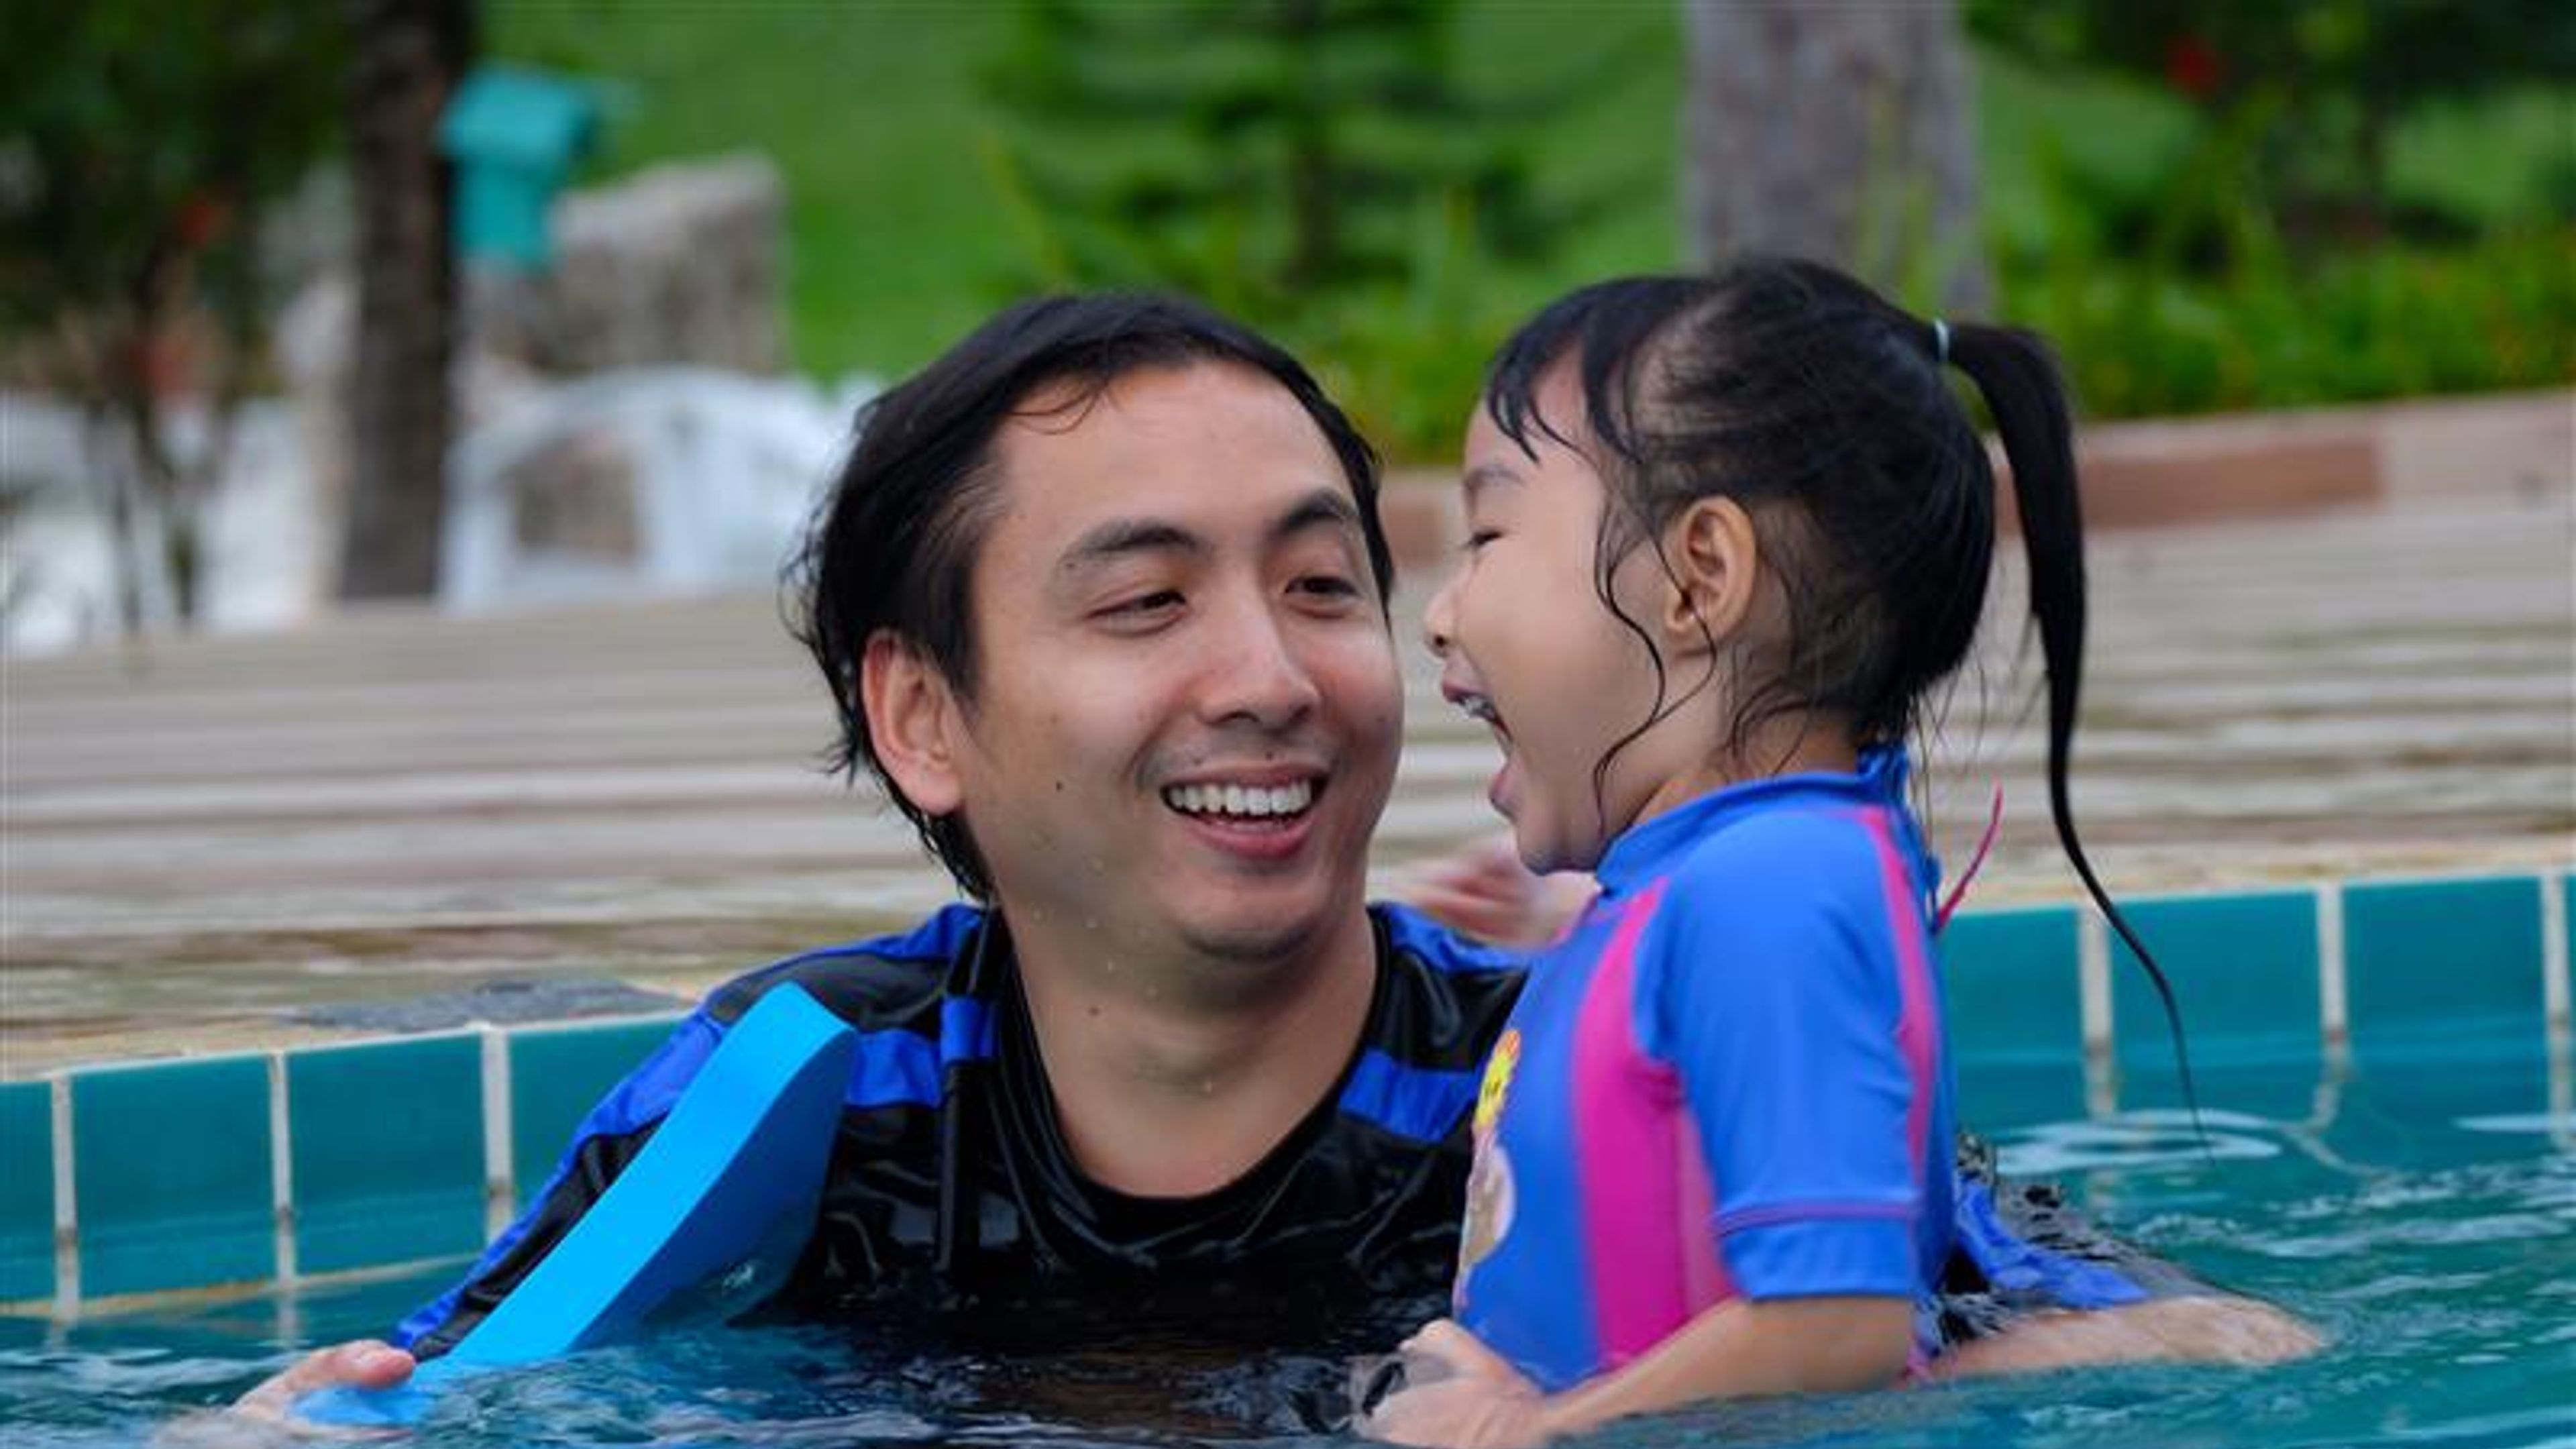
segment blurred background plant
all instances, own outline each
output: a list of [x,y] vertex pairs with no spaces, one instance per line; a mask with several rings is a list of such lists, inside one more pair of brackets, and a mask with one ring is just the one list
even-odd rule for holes
[[[0,337],[0,377],[59,390],[77,403],[119,561],[117,607],[128,634],[140,626],[145,575],[167,578],[178,617],[195,617],[200,575],[200,516],[240,402],[264,385],[268,323],[283,294],[265,228],[273,211],[332,149],[344,86],[346,45],[336,16],[303,0],[246,0],[228,7],[103,4],[56,7],[11,3],[0,59]],[[197,402],[182,418],[169,404],[182,396]]]
[[[2253,6],[2186,0],[2144,6],[2109,0],[1973,0],[1967,21],[1987,48],[1989,138],[2019,152],[1996,180],[1987,226],[2009,312],[2048,331],[2069,355],[2097,415],[2188,413],[2565,382],[2576,370],[2576,8],[2541,0],[2381,0]],[[1997,116],[2042,104],[2057,125],[1995,136]]]
[[[469,316],[494,289],[458,285],[437,117],[478,60],[550,70],[620,104],[576,180],[592,186],[746,150],[784,209],[753,204],[749,261],[648,221],[626,228],[651,259],[603,311],[680,310],[664,267],[743,275],[764,319],[780,249],[792,367],[809,378],[900,375],[1031,288],[1146,284],[1191,290],[1275,333],[1315,364],[1389,455],[1418,463],[1449,458],[1487,353],[1515,320],[1583,281],[1697,264],[1749,245],[1835,257],[1922,309],[2003,317],[2054,337],[2094,418],[2282,407],[2459,391],[2566,386],[2576,375],[2576,9],[2559,0],[2048,0],[1940,0],[1804,6],[1677,0],[1041,0],[937,7],[911,3],[668,4],[668,0],[241,0],[226,6],[0,1],[0,387],[78,401],[123,557],[148,553],[185,621],[200,571],[197,517],[233,406],[282,372],[270,337],[294,269],[356,275],[345,486],[319,492],[343,598],[442,588],[443,459],[474,408],[449,392],[492,348]],[[21,489],[0,476],[0,516],[21,520]]]
[[[1672,269],[1689,250],[1673,181],[1683,162],[1683,6],[1306,0],[1140,6],[1085,0],[1031,0],[1016,7],[619,9],[615,22],[554,6],[491,4],[487,40],[497,54],[632,80],[645,98],[608,167],[750,143],[775,154],[789,180],[793,346],[808,369],[907,369],[1026,285],[1155,282],[1192,287],[1280,332],[1323,365],[1396,456],[1445,458],[1486,352],[1513,321],[1570,285],[1618,272]],[[2288,0],[2279,4],[1972,1],[1963,13],[1973,67],[1982,228],[1998,314],[2054,336],[2094,417],[2153,415],[2566,383],[2576,365],[2576,12],[2541,0]],[[1930,307],[1936,279],[1919,268],[1877,279]]]

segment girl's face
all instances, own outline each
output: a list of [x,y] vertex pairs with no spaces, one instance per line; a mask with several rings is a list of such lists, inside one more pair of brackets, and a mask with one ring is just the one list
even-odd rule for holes
[[[1591,868],[1611,839],[1652,809],[1652,803],[1690,764],[1666,727],[1621,745],[1657,708],[1655,671],[1647,642],[1605,608],[1597,587],[1596,547],[1607,498],[1602,478],[1584,456],[1531,428],[1535,458],[1504,434],[1480,403],[1469,420],[1461,485],[1469,540],[1462,563],[1426,607],[1429,645],[1444,661],[1443,695],[1492,728],[1504,755],[1487,797],[1511,823],[1522,860],[1534,871]],[[1628,617],[1653,636],[1672,597],[1650,544],[1629,549],[1611,576],[1612,594]],[[1558,431],[1574,437],[1584,408],[1568,369],[1559,368],[1539,390],[1539,409]],[[1620,749],[1596,787],[1596,767],[1616,746]],[[1692,681],[1675,679],[1676,694]]]

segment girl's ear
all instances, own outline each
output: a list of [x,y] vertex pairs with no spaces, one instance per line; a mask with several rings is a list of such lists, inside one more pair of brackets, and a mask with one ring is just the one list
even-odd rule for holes
[[951,814],[962,806],[963,778],[957,763],[966,741],[962,706],[945,675],[909,641],[888,629],[871,634],[864,649],[859,688],[870,740],[889,781],[917,808],[933,816]]
[[1712,641],[1725,641],[1741,627],[1754,604],[1761,559],[1758,539],[1749,512],[1734,498],[1711,496],[1694,500],[1667,526],[1664,551],[1672,583],[1662,621],[1666,634],[1684,649],[1709,647]]

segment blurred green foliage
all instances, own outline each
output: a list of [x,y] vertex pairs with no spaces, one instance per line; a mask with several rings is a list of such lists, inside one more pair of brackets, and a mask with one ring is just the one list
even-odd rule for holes
[[2258,7],[2186,0],[2150,7],[2091,0],[2031,6],[1992,0],[1969,9],[1974,29],[1993,47],[1984,72],[2001,105],[2077,82],[2089,85],[2088,109],[2022,137],[2012,168],[1994,176],[1992,235],[2007,313],[2046,332],[2060,345],[2093,414],[2122,415],[2306,404],[2506,386],[2562,385],[2576,376],[2576,40],[2576,9],[2526,0],[2464,6],[2420,0],[2300,0]]
[[[1592,277],[1671,268],[1680,256],[1680,12],[1668,1],[1461,0],[1426,11],[1446,28],[1412,32],[1363,5],[1347,88],[1400,91],[1399,61],[1430,69],[1430,85],[1381,122],[1328,108],[1353,164],[1414,159],[1420,181],[1388,191],[1374,179],[1341,245],[1359,258],[1329,290],[1296,279],[1272,181],[1208,163],[1208,133],[1268,131],[1243,154],[1279,166],[1295,111],[1276,35],[1244,30],[1284,10],[1123,5],[761,5],[727,10],[486,0],[491,52],[631,82],[640,103],[611,130],[609,167],[736,146],[769,150],[791,187],[789,302],[798,361],[818,371],[913,369],[1028,285],[1147,280],[1192,287],[1279,330],[1396,457],[1447,460],[1493,344],[1537,306]],[[1987,223],[2005,317],[2054,335],[2092,415],[2136,415],[2568,382],[2576,328],[2576,131],[2549,5],[2310,0],[2280,5],[1997,3],[1973,10]],[[2382,107],[2385,222],[2374,232],[2331,204],[2355,163],[2323,160],[2362,101]],[[2144,26],[2168,14],[2207,19],[2223,86],[2176,88],[2166,36],[2102,32],[2114,9]],[[1072,26],[1110,27],[1129,54],[1024,54]],[[1031,90],[1016,102],[986,101],[993,84]]]
[[[195,617],[201,573],[200,513],[236,406],[258,383],[283,280],[269,269],[264,220],[334,146],[347,79],[342,19],[306,0],[241,0],[223,7],[103,0],[68,6],[8,0],[0,8],[0,330],[12,379],[68,393],[87,413],[115,543],[120,614],[128,634],[140,631],[143,609],[134,553],[144,534],[163,561],[181,620]],[[164,402],[183,392],[205,402],[206,442],[186,456],[175,444]]]
[[[2186,182],[2223,168],[2228,205],[2260,212],[2281,243],[2311,253],[2396,233],[2454,240],[2474,227],[2474,218],[2391,188],[2392,146],[2399,124],[2438,103],[2525,84],[2563,88],[2576,81],[2576,9],[2559,0],[2291,0],[2249,5],[2237,0],[2051,0],[1971,0],[1967,13],[1972,32],[1995,47],[2041,65],[2148,80],[2199,113],[2200,122],[2177,165]],[[2199,244],[2223,250],[2232,242],[2218,209],[2203,203]],[[2175,224],[2169,211],[2151,221],[2170,230]]]
[[267,207],[294,189],[335,144],[347,53],[337,14],[302,0],[245,0],[223,7],[103,0],[71,6],[8,0],[0,14],[0,164],[0,325],[20,334],[78,330],[85,344],[141,346],[154,324],[190,304],[205,305],[228,330],[259,331],[267,301],[257,263],[258,224]]
[[1458,0],[1199,0],[1143,6],[1127,0],[1025,0],[980,78],[1004,131],[994,166],[1029,250],[1029,288],[1164,287],[1188,292],[1275,335],[1326,370],[1375,434],[1416,450],[1445,446],[1493,338],[1510,321],[1479,308],[1477,293],[1498,271],[1547,272],[1559,240],[1578,233],[1611,202],[1600,186],[1539,193],[1532,180],[1537,136],[1612,87],[1607,67],[1533,74],[1489,95],[1461,78]]
[[1546,116],[1484,105],[1458,83],[1452,39],[1456,0],[1251,0],[1139,6],[1128,0],[1030,0],[1017,7],[1010,42],[984,69],[985,94],[1008,124],[1009,177],[1027,192],[1046,284],[1175,286],[1265,322],[1320,294],[1402,278],[1412,263],[1412,235],[1426,210],[1463,209],[1474,232],[1461,240],[1483,252],[1528,260],[1572,219],[1542,215],[1531,194],[1524,136]]
[[[1276,331],[1314,361],[1393,454],[1445,458],[1492,344],[1531,309],[1583,280],[1675,264],[1680,46],[1674,5],[1523,0],[1268,0],[1237,6],[1034,0],[1022,5],[583,6],[486,0],[492,52],[626,83],[634,97],[593,176],[671,156],[753,147],[775,156],[791,185],[789,307],[799,364],[819,372],[908,370],[1030,286],[1138,282],[1188,287]],[[2005,315],[2057,338],[2095,415],[2158,413],[2566,382],[2576,370],[2576,8],[2533,0],[2286,0],[2282,3],[1973,0],[1987,224]],[[0,56],[0,325],[44,355],[78,344],[139,374],[172,358],[105,337],[98,319],[192,307],[229,329],[274,300],[247,244],[259,210],[333,144],[343,43],[336,13],[292,0],[210,7],[5,2],[12,43]]]

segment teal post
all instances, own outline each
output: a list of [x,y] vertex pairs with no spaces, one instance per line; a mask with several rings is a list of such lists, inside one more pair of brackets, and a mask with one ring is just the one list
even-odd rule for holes
[[589,88],[565,79],[514,66],[486,65],[471,71],[442,116],[439,135],[441,150],[454,164],[457,178],[454,235],[459,255],[470,263],[495,263],[526,270],[544,270],[553,258],[547,215],[554,197],[597,139],[599,104]]

